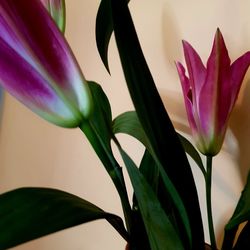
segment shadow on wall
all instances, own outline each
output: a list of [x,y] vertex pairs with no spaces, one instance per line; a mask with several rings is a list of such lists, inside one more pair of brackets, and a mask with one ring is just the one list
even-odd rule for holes
[[180,92],[168,90],[162,91],[160,90],[161,97],[165,107],[167,111],[176,130],[182,132],[191,136],[191,131],[189,126],[184,103],[182,93]]
[[249,152],[250,144],[250,117],[249,113],[250,105],[250,80],[247,80],[244,90],[242,88],[242,94],[240,102],[237,104],[232,114],[230,121],[230,127],[238,143],[238,147],[239,149],[237,163],[238,161],[242,182],[244,183],[246,182],[246,178],[250,168],[250,150]]

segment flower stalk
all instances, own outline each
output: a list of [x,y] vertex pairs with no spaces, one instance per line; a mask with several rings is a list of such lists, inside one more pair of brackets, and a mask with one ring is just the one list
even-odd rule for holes
[[213,250],[217,250],[217,246],[216,241],[214,229],[213,219],[212,208],[212,191],[211,193],[212,185],[212,156],[208,156],[206,157],[207,163],[207,169],[205,183],[206,181],[206,195],[207,211],[208,225],[209,229],[210,241],[212,249]]
[[117,190],[120,197],[124,214],[126,224],[128,232],[129,234],[131,231],[132,220],[131,215],[131,206],[130,206],[128,197],[125,184],[124,177],[121,168],[114,157],[113,156],[108,150],[103,142],[96,129],[93,123],[89,120],[85,120],[79,127],[81,129],[88,139],[99,158],[105,167],[115,186]]

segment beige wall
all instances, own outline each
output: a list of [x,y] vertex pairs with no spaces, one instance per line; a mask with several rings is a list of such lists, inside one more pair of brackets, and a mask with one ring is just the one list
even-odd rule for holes
[[[63,129],[45,122],[18,103],[10,96],[6,95],[0,134],[0,192],[24,186],[44,186],[62,189],[85,198],[98,205],[108,211],[121,214],[119,199],[107,175],[80,130],[76,129]],[[196,0],[183,1],[177,0],[133,0],[130,5],[141,42],[149,65],[160,92],[177,128],[188,135],[188,131],[180,87],[173,60],[184,60],[181,45],[181,39],[187,40],[198,50],[205,62],[210,51],[213,37],[217,26],[221,29],[233,60],[250,48],[250,20],[249,16],[250,2],[246,0],[239,1],[221,0],[200,1]],[[109,57],[112,77],[107,74],[100,60],[95,45],[94,28],[95,16],[100,0],[66,0],[67,8],[67,30],[66,35],[87,78],[101,83],[112,104],[114,116],[132,108],[124,82],[115,46],[112,38]],[[250,157],[246,150],[249,148],[250,120],[248,114],[249,94],[250,71],[246,77],[237,106],[230,123],[231,129],[227,135],[222,152],[214,161],[214,213],[217,233],[221,236],[223,225],[230,214],[240,192]],[[97,221],[58,233],[20,246],[15,250],[93,250],[108,249],[112,250],[123,249],[125,243],[105,221]],[[126,137],[122,137],[134,158],[138,160],[142,151],[141,145]],[[201,175],[193,163],[202,204],[204,202],[203,189],[204,184],[201,179]]]

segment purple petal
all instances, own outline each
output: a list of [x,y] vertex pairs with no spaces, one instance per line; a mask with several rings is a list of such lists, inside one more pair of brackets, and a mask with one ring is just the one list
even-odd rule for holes
[[234,105],[236,100],[241,86],[245,75],[247,71],[250,64],[250,52],[247,52],[236,60],[231,66],[231,82],[230,86],[231,92],[231,98],[230,109],[232,109]]
[[[75,110],[80,111],[84,116],[88,116],[91,108],[91,99],[88,87],[86,86],[84,78],[76,61],[65,39],[57,27],[40,1],[30,0],[0,0],[0,40],[7,45],[13,50],[27,63],[31,65],[44,80],[44,84],[46,84],[57,93],[57,94],[67,104],[74,114]],[[10,57],[9,60],[16,60],[12,57]]]
[[193,100],[191,85],[190,87],[190,82],[188,78],[185,73],[185,69],[181,63],[177,61],[176,65],[179,76],[180,79],[183,92],[185,105],[188,119],[189,121],[190,126],[193,132],[197,131],[197,128],[194,117],[193,104],[192,98]]
[[1,56],[0,61],[0,81],[3,87],[11,94],[35,112],[39,114],[51,122],[60,125],[67,127],[73,127],[78,125],[81,119],[81,114],[73,113],[58,96],[56,92],[55,92],[41,75],[37,73],[37,71],[11,48],[4,41],[0,39],[0,52]]
[[207,63],[207,74],[205,83],[202,88],[200,97],[199,102],[199,111],[201,123],[203,130],[203,132],[210,136],[214,135],[219,133],[227,118],[231,95],[230,82],[230,59],[221,33],[218,28],[216,33],[214,41],[212,50]]
[[204,83],[206,74],[206,70],[204,66],[200,57],[194,49],[188,42],[184,41],[183,40],[183,45],[184,53],[190,80],[190,83],[193,90],[194,96],[194,102],[196,103],[197,99],[198,101],[200,91]]

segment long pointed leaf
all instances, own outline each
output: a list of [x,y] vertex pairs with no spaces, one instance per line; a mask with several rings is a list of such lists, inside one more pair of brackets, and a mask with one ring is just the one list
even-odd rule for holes
[[[129,135],[135,138],[141,142],[148,150],[152,152],[148,139],[142,127],[137,115],[135,111],[129,111],[123,113],[116,117],[113,121],[113,126],[112,126],[114,134],[119,133],[124,133]],[[185,151],[196,163],[201,170],[204,176],[206,175],[206,172],[201,158],[199,154],[195,148],[185,137],[180,134],[178,134],[178,136],[183,147]]]
[[246,184],[240,198],[233,215],[229,221],[225,228],[225,235],[223,245],[223,249],[229,249],[233,244],[237,231],[239,225],[244,222],[250,220],[250,199],[249,201],[250,193],[250,174],[249,172]]
[[111,108],[107,97],[102,89],[100,85],[94,82],[88,82],[89,87],[93,97],[94,104],[94,111],[91,117],[87,120],[83,121],[80,128],[85,134],[104,166],[112,180],[119,194],[121,201],[128,230],[129,232],[132,223],[131,214],[131,208],[129,202],[126,188],[121,167],[120,167],[115,158],[112,151],[111,146],[111,138],[113,137],[112,126],[112,121]]
[[129,156],[120,148],[121,155],[127,168],[134,190],[142,216],[147,232],[152,250],[174,249],[176,250],[180,249],[184,249],[178,235],[175,230],[173,226],[166,215],[152,189]]
[[[136,112],[130,111],[131,112],[126,112],[118,116],[113,122],[113,129],[114,133],[125,133],[130,135],[136,138],[144,144],[149,151],[144,154],[143,159],[141,163],[140,170],[150,185],[154,190],[167,214],[171,217],[173,222],[179,227],[179,231],[181,230],[185,230],[191,243],[191,235],[190,226],[187,214],[182,202],[176,190],[166,174],[162,166],[154,152],[143,129],[137,116]],[[179,212],[179,218],[174,215],[178,211],[174,208],[177,208]],[[162,174],[163,178],[160,176]],[[182,224],[184,227],[183,229]],[[175,221],[178,220],[178,222]]]
[[104,218],[108,220],[119,233],[128,241],[127,234],[120,217],[106,212],[89,202],[76,196],[59,190],[46,188],[21,188],[0,195],[0,249],[3,250],[45,235],[67,228],[98,219]]
[[[140,121],[145,131],[156,154],[179,193],[187,211],[190,222],[193,240],[192,241],[194,249],[204,249],[204,236],[200,210],[197,193],[191,170],[184,151],[177,136],[170,120],[165,110],[144,57],[137,36],[128,7],[125,0],[111,0],[111,5],[114,31],[118,49],[121,60],[124,73],[131,97],[137,112]],[[183,231],[183,240],[188,247],[187,237]]]
[[[96,41],[98,50],[101,58],[108,72],[110,72],[109,68],[108,59],[108,47],[113,30],[113,22],[112,17],[111,8],[109,0],[102,0],[100,4],[96,18]],[[129,0],[126,1],[129,2]]]
[[96,18],[96,41],[98,50],[101,58],[108,72],[111,72],[109,71],[108,58],[108,47],[111,35],[112,35],[113,29],[113,25],[112,16],[110,10],[111,9],[108,1],[104,0],[102,0],[100,4]]
[[112,129],[114,134],[123,133],[131,136],[135,138],[143,144],[146,148],[150,150],[150,144],[148,139],[144,131],[138,118],[138,116],[135,111],[128,111],[121,114],[114,119],[112,123]]

